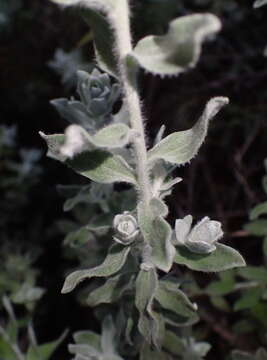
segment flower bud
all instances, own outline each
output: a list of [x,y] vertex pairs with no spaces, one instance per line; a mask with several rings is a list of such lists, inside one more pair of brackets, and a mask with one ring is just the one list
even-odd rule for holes
[[197,224],[191,229],[192,221],[192,216],[188,214],[184,219],[180,219],[176,220],[175,228],[176,240],[177,245],[183,245],[187,247],[190,251],[201,254],[207,254],[213,252],[216,248],[216,242],[223,236],[223,232],[221,228],[221,223],[217,221],[210,220],[209,217],[205,217]]
[[115,230],[115,236],[113,237],[115,241],[124,245],[127,245],[133,242],[137,236],[139,232],[138,225],[136,219],[129,212],[125,212],[122,214],[116,215],[113,222],[113,226]]

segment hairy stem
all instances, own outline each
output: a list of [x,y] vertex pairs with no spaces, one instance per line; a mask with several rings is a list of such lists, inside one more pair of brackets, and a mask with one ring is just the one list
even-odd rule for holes
[[131,126],[140,135],[133,140],[136,156],[137,172],[141,201],[147,206],[151,198],[151,187],[147,162],[147,152],[145,138],[144,122],[142,116],[140,101],[137,89],[136,78],[136,73],[127,66],[127,56],[132,50],[129,16],[129,7],[128,0],[120,0],[117,6],[118,12],[115,11],[116,20],[114,18],[115,28],[115,33],[117,45],[117,51],[119,59],[119,69],[126,102],[128,107]]

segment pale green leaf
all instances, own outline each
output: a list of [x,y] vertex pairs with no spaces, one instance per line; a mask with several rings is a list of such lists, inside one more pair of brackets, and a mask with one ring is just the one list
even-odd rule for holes
[[48,147],[48,151],[47,156],[60,161],[65,161],[66,157],[67,156],[62,155],[61,151],[61,147],[62,147],[65,141],[65,135],[63,134],[59,134],[47,135],[42,132],[39,132],[40,136],[46,141]]
[[155,336],[154,332],[158,330],[157,320],[153,313],[152,306],[154,298],[158,285],[158,279],[156,271],[153,267],[149,271],[140,270],[136,280],[136,286],[135,305],[139,312],[138,328],[140,332],[144,337],[149,344],[153,343]]
[[250,215],[250,219],[253,220],[257,219],[257,218],[263,214],[267,214],[267,201],[259,204],[251,210]]
[[75,333],[74,333],[73,337],[75,341],[76,344],[85,344],[90,345],[100,352],[101,350],[101,342],[100,335],[95,333],[91,331],[79,331]]
[[221,244],[217,244],[215,251],[209,254],[203,255],[195,253],[190,252],[187,248],[183,247],[177,247],[176,257],[175,255],[174,261],[178,264],[184,265],[193,270],[207,272],[216,272],[231,269],[237,267],[241,267],[246,265],[245,261],[241,255],[235,250],[228,246]]
[[138,218],[138,222],[145,240],[149,244],[151,248],[151,261],[157,268],[168,273],[173,263],[173,261],[175,254],[175,248],[171,242],[172,232],[170,225],[161,217],[155,217],[151,208],[147,209],[144,209],[143,205],[139,204]]
[[113,303],[117,301],[122,295],[125,291],[129,289],[133,286],[132,281],[128,274],[123,274],[107,279],[105,284],[92,291],[89,295],[86,302],[89,306],[93,307],[105,303]]
[[126,145],[127,145],[130,140],[131,131],[129,127],[127,125],[123,124],[114,124],[107,126],[98,131],[92,138],[94,144],[99,147],[108,148],[115,148],[122,147]]
[[155,216],[166,217],[168,214],[168,207],[161,199],[157,198],[153,197],[155,198],[152,198],[150,203],[151,209],[154,215]]
[[216,33],[220,30],[221,26],[219,19],[215,16],[211,14],[194,14],[192,15],[184,16],[174,20],[170,24],[168,33],[164,36],[148,36],[140,40],[134,50],[132,54],[142,68],[154,74],[165,75],[177,75],[195,66],[200,56],[202,43],[208,37]]
[[223,97],[215,97],[208,102],[202,115],[195,125],[191,129],[170,134],[148,152],[148,159],[151,165],[157,160],[162,159],[168,162],[180,165],[190,161],[197,153],[200,147],[204,141],[207,134],[209,122],[219,111],[224,105],[228,104],[229,100]]
[[179,337],[171,331],[166,331],[164,340],[163,344],[163,348],[164,348],[173,354],[177,356],[180,356],[185,352],[186,348],[184,342],[183,342],[181,337]]
[[102,323],[102,331],[101,342],[101,346],[103,353],[112,354],[116,353],[115,352],[115,345],[118,339],[116,339],[116,330],[112,320],[112,318],[110,315],[106,317],[105,318]]
[[267,4],[267,0],[256,0],[254,3],[253,7],[256,8],[258,8],[262,6]]
[[130,251],[130,247],[123,246],[116,244],[111,247],[107,256],[102,264],[94,268],[85,270],[79,270],[74,272],[67,276],[61,293],[67,293],[73,290],[80,282],[93,277],[107,277],[112,275],[116,273],[121,269],[125,262]]
[[190,301],[184,293],[180,290],[178,288],[174,283],[167,281],[160,281],[155,296],[155,298],[160,304],[163,308],[173,312],[180,316],[181,315],[187,317],[194,317],[196,310],[196,306],[192,303]]
[[136,180],[135,175],[133,171],[124,160],[122,157],[103,151],[99,150],[94,151],[86,152],[76,155],[73,159],[69,159],[65,162],[74,170],[80,174],[94,181],[101,183],[126,182],[136,185]]

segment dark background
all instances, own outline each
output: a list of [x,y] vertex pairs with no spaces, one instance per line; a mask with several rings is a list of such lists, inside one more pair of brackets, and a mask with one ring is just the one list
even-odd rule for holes
[[[149,144],[163,122],[167,133],[190,127],[197,119],[206,102],[213,96],[226,96],[230,98],[230,105],[223,109],[211,125],[208,137],[198,156],[188,165],[175,170],[184,179],[168,200],[172,214],[171,221],[190,212],[197,218],[207,215],[222,221],[226,233],[225,242],[240,250],[249,264],[260,264],[262,260],[260,249],[260,239],[249,236],[242,229],[248,218],[248,212],[256,204],[265,200],[261,185],[261,179],[264,173],[263,161],[267,154],[267,59],[263,54],[267,41],[267,7],[254,10],[251,1],[218,0],[210,1],[132,0],[133,31],[137,40],[148,33],[160,34],[166,30],[168,21],[175,17],[195,12],[211,12],[219,16],[224,27],[215,40],[205,44],[200,61],[195,69],[176,78],[161,79],[147,74],[140,75],[140,85],[146,118],[147,139]],[[48,289],[46,294],[37,307],[35,326],[41,342],[56,338],[65,327],[74,330],[89,327],[96,327],[90,309],[80,308],[72,295],[59,295],[63,279],[63,269],[67,266],[61,252],[62,235],[55,230],[55,222],[63,216],[62,200],[56,189],[56,184],[69,184],[86,182],[62,165],[45,157],[46,146],[38,134],[39,130],[50,133],[62,132],[66,125],[49,103],[52,98],[75,96],[75,87],[69,88],[63,85],[60,77],[47,63],[53,59],[56,49],[61,48],[67,52],[76,49],[79,42],[88,31],[87,27],[74,11],[62,11],[47,0],[0,0],[0,12],[5,14],[6,20],[1,22],[0,75],[0,123],[8,125],[16,124],[18,129],[17,148],[37,148],[42,150],[41,166],[44,170],[38,181],[29,191],[27,204],[19,215],[13,208],[10,214],[10,233],[16,226],[23,234],[21,242],[35,241],[42,244],[43,251],[36,264],[40,271],[39,284]],[[212,340],[215,351],[222,349],[226,351],[235,345],[226,341],[220,334],[215,334]],[[93,60],[92,43],[88,43],[81,48],[85,62]],[[27,234],[38,220],[40,224],[38,238],[29,240]],[[230,319],[225,319],[226,315],[215,312],[212,316],[216,322],[225,322],[225,329]],[[243,344],[244,349],[253,350],[258,344]],[[66,356],[63,348],[62,356]]]

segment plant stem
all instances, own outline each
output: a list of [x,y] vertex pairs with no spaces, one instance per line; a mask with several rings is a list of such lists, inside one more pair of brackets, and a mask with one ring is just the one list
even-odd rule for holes
[[141,201],[144,203],[145,207],[148,206],[151,196],[151,187],[147,162],[147,152],[145,140],[145,135],[144,122],[142,116],[140,100],[137,90],[136,77],[136,71],[130,70],[127,64],[127,55],[131,53],[132,49],[129,15],[129,7],[128,0],[119,0],[115,13],[116,19],[114,19],[115,27],[115,34],[117,46],[117,52],[119,59],[119,69],[126,102],[128,107],[131,127],[136,130],[139,136],[135,137],[133,141],[136,157],[137,174]]

